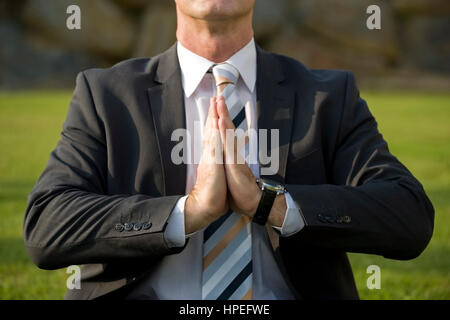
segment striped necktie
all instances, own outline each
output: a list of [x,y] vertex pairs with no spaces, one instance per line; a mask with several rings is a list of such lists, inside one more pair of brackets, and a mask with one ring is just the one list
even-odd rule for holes
[[[229,300],[252,299],[252,273],[251,226],[249,217],[230,211],[207,227],[204,232],[203,253],[202,298],[206,300]],[[213,73],[217,88],[217,95],[224,96],[231,117],[236,128],[247,130],[247,124],[244,105],[240,100],[238,93],[235,88],[239,75],[239,71],[229,64],[225,63],[213,66]]]

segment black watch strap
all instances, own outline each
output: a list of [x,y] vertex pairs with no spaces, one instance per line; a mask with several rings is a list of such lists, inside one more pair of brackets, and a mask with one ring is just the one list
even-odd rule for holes
[[275,199],[277,195],[277,193],[272,191],[267,190],[263,190],[261,198],[256,211],[252,219],[252,221],[256,223],[261,225],[265,225],[267,221]]

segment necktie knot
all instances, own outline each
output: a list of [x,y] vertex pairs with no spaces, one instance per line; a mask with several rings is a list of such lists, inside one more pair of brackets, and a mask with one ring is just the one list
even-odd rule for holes
[[217,65],[213,66],[212,71],[218,90],[218,96],[226,89],[227,85],[231,84],[235,86],[238,80],[239,76],[239,71],[235,67],[230,64],[225,62]]

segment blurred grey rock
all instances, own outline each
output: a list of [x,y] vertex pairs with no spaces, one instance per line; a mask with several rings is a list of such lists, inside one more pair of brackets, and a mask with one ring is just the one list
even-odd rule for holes
[[422,68],[439,72],[450,72],[450,43],[449,39],[450,29],[450,17],[418,17],[407,22],[405,28],[406,32],[404,37],[406,46],[405,51],[406,55],[405,59],[407,64],[418,69]]
[[158,2],[160,3],[165,2],[170,2],[166,0],[156,0],[158,1],[152,0],[114,0],[114,2],[118,4],[120,6],[127,9],[140,9],[144,8],[149,5]]
[[396,26],[392,11],[389,5],[386,1],[377,1],[377,5],[381,7],[381,30],[369,30],[366,26],[366,21],[369,16],[366,12],[367,7],[374,2],[370,0],[303,0],[297,2],[296,10],[298,30],[300,34],[305,33],[310,33],[314,34],[330,44],[334,43],[337,48],[339,46],[351,48],[355,51],[355,57],[359,54],[374,55],[384,59],[389,63],[394,63],[398,58],[399,49],[397,36],[395,32]]
[[[288,55],[300,60],[310,67],[319,68],[350,69],[360,76],[368,79],[390,77],[399,82],[409,76],[396,77],[395,73],[411,71],[415,74],[433,74],[443,78],[450,74],[450,52],[448,37],[450,30],[450,0],[317,0],[256,0],[254,19],[255,39],[264,49]],[[0,0],[0,88],[73,87],[76,73],[89,67],[103,67],[133,56],[151,56],[161,53],[175,42],[176,21],[175,4],[172,0]],[[71,4],[79,5],[82,12],[82,30],[71,31],[66,28],[67,8]],[[366,10],[371,3],[381,6],[381,30],[368,30],[366,26],[367,15]]]
[[0,19],[5,20],[10,20],[17,19],[21,12],[23,7],[26,0],[15,0],[13,1],[9,0],[0,0]]
[[[23,19],[33,32],[56,42],[59,46],[67,48],[85,48],[91,52],[111,57],[125,57],[129,55],[132,47],[134,31],[133,25],[130,19],[112,2],[105,0],[60,0],[56,1],[40,0],[28,0],[24,8]],[[67,7],[72,4],[80,6],[81,12],[82,30],[68,30],[66,26],[66,21],[69,16],[66,12]]]
[[385,72],[388,68],[384,59],[374,55],[363,55],[353,49],[343,46],[336,46],[335,44],[319,39],[315,35],[309,34],[290,35],[281,35],[274,41],[268,49],[297,59],[310,68],[319,69],[340,69],[351,70],[358,75],[369,76],[378,75]]
[[255,38],[261,42],[267,41],[276,36],[281,29],[286,26],[287,21],[285,16],[286,12],[286,8],[287,0],[280,0],[276,1],[270,0],[257,0],[255,4],[254,13],[253,25],[255,34]]
[[446,0],[392,0],[391,4],[395,13],[402,16],[427,15],[448,15],[450,12],[450,1]]
[[7,45],[0,46],[0,89],[49,88],[62,88],[73,87],[76,75],[81,70],[99,65],[99,63],[91,58],[83,52],[77,51],[68,51],[53,47],[41,48],[37,48],[33,46],[23,37],[20,29],[16,24],[8,23],[0,23],[0,37]]
[[0,0],[0,18],[5,19],[7,16],[8,6],[7,8],[8,4],[6,1]]
[[175,6],[157,5],[150,5],[146,10],[141,18],[139,30],[136,38],[135,47],[132,55],[135,57],[147,57],[156,55],[168,49],[176,40],[176,15]]

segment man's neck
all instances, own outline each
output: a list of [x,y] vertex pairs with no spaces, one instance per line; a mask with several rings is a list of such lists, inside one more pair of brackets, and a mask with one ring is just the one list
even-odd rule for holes
[[253,30],[251,24],[251,19],[244,17],[230,21],[209,21],[196,19],[188,17],[182,19],[178,19],[177,39],[184,47],[200,56],[217,63],[223,62],[230,58],[235,53],[245,46],[253,38]]

